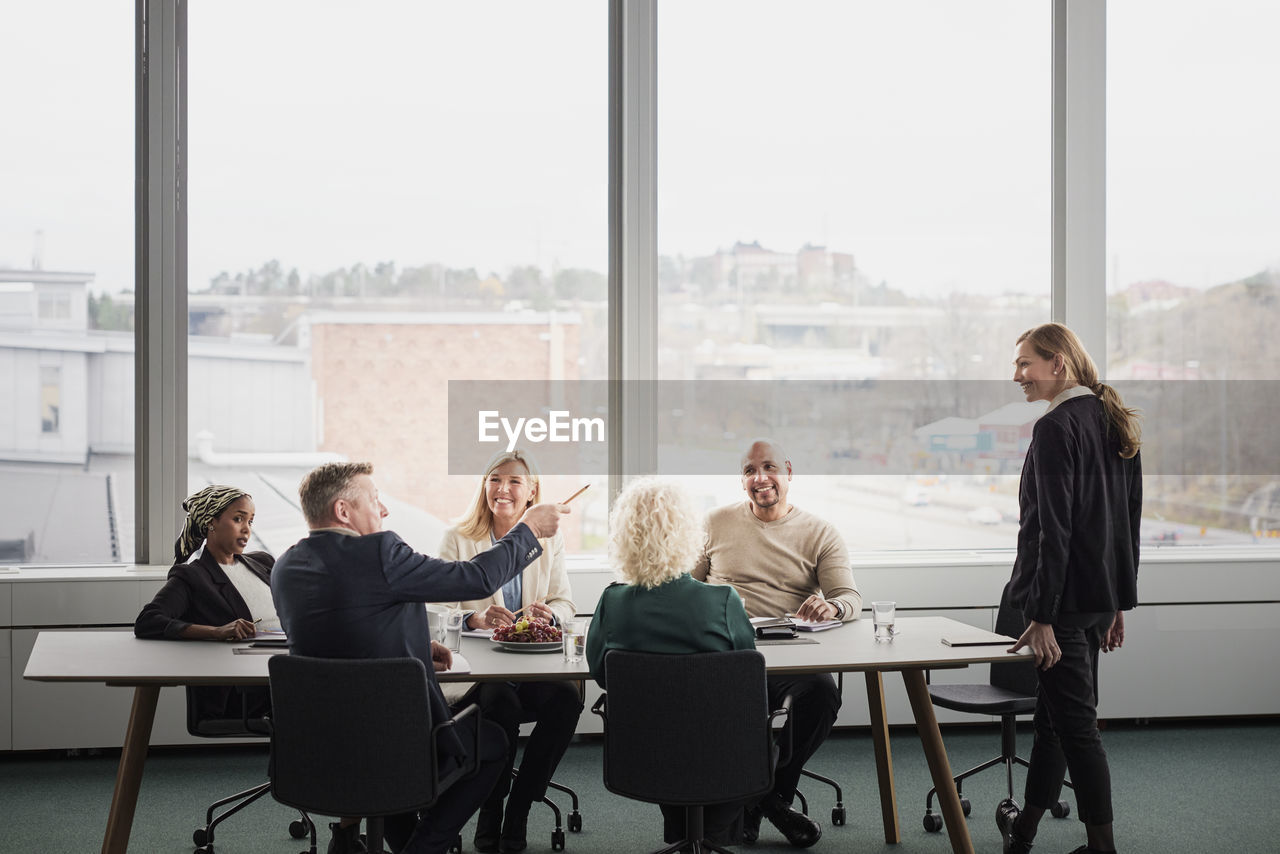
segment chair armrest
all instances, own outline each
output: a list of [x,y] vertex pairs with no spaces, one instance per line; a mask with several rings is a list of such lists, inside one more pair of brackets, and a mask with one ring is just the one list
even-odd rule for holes
[[792,731],[785,726],[789,721],[793,698],[791,694],[784,696],[780,708],[769,712],[769,725],[772,732],[775,746],[779,746],[779,741],[781,734],[786,733],[785,744],[780,745],[781,749],[780,753],[779,764],[785,764],[790,761],[792,750]]
[[607,693],[602,693],[600,697],[596,701],[591,708],[591,712],[597,715],[607,723]]
[[[463,708],[448,719],[433,726],[431,732],[432,738],[438,747],[439,734],[446,728],[454,727],[458,722],[473,715],[477,718],[474,735],[474,743],[471,747],[470,756],[470,767],[464,777],[469,778],[475,775],[479,769],[480,744],[483,720],[483,715],[478,704],[472,703]],[[438,761],[433,771],[436,786],[439,786]]]

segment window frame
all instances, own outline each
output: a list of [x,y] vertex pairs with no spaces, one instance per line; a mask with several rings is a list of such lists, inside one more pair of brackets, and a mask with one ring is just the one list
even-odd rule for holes
[[[164,563],[186,489],[187,355],[186,66],[187,0],[136,0],[136,377],[136,563]],[[610,493],[623,486],[623,472],[651,470],[656,459],[656,429],[651,402],[657,362],[657,0],[609,0],[609,199],[609,265]],[[1052,242],[1051,319],[1071,325],[1103,370],[1106,365],[1105,203],[1106,199],[1106,1],[1052,0],[1052,62]]]

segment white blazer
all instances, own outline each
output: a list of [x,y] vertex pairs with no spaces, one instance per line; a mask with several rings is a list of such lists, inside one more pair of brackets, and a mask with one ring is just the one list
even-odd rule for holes
[[[483,611],[493,604],[501,605],[513,611],[540,600],[550,608],[559,622],[572,618],[576,611],[565,566],[563,538],[558,532],[553,538],[539,540],[544,552],[522,571],[522,602],[516,606],[504,602],[501,588],[486,598],[461,602],[443,603],[469,611]],[[492,547],[488,537],[480,542],[462,537],[454,526],[445,531],[437,556],[445,560],[469,560]],[[473,687],[474,683],[447,682],[439,684],[449,704],[457,703]]]

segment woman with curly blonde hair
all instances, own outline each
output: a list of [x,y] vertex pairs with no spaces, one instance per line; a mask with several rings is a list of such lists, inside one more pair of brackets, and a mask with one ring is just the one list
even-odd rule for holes
[[[610,519],[610,559],[621,581],[603,590],[588,632],[586,653],[592,676],[604,688],[604,656],[612,649],[668,654],[698,653],[754,648],[754,633],[738,593],[729,585],[708,585],[689,576],[702,549],[703,533],[700,516],[687,493],[675,484],[647,478],[631,482],[615,500]],[[722,842],[736,841],[733,826],[742,813],[742,805],[707,806],[704,817],[707,839]],[[669,843],[685,838],[685,813],[683,807],[662,804],[665,838]]]

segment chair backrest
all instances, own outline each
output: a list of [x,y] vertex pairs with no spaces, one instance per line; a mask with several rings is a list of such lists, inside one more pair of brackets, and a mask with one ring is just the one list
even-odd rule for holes
[[271,779],[273,796],[280,802],[305,811],[328,815],[380,816],[412,811],[429,805],[435,798],[435,759],[425,669],[419,659],[328,659],[278,654],[269,661],[272,707]]
[[[1036,695],[1038,682],[1034,662],[1028,661],[1017,661],[1006,663],[993,663],[990,668],[990,684],[1014,692],[1031,696]],[[1012,583],[1008,582],[1003,589],[994,629],[997,633],[1017,638],[1026,630],[1025,621],[1022,612],[1012,605],[1010,600]]]
[[771,735],[763,655],[753,650],[674,655],[662,655],[615,650],[607,653],[604,664],[607,686],[604,763],[604,783],[608,790],[637,800],[682,805],[702,805],[741,800],[762,795],[771,789],[775,751]]

